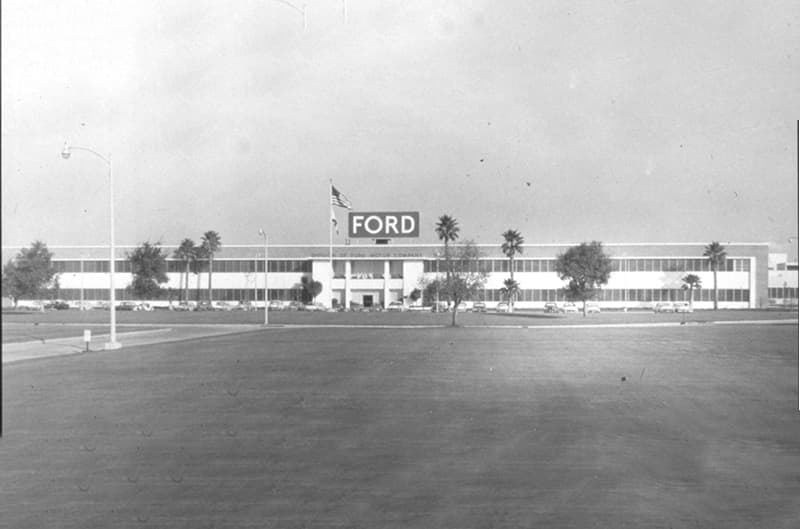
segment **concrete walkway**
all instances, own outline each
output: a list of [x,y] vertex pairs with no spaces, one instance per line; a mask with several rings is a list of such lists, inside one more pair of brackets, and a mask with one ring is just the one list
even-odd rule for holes
[[[217,324],[213,325],[184,325],[163,327],[155,329],[117,333],[117,340],[126,348],[145,345],[173,342],[206,337],[260,330],[265,328],[260,325],[226,325]],[[2,365],[25,361],[60,356],[86,354],[86,345],[81,336],[2,344]],[[104,353],[104,345],[108,338],[108,334],[92,335],[92,341],[89,345],[89,352],[96,353]]]

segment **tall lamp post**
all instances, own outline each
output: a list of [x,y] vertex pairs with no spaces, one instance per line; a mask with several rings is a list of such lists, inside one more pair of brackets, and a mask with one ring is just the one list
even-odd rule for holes
[[113,167],[111,156],[106,157],[94,150],[89,148],[77,146],[71,146],[65,141],[61,156],[65,159],[69,159],[71,155],[71,150],[81,150],[89,152],[102,160],[108,165],[109,185],[110,246],[109,257],[109,291],[110,331],[109,341],[105,345],[105,349],[110,350],[122,348],[122,344],[117,341],[116,336],[115,286],[114,278],[115,270],[114,207]]
[[269,299],[268,294],[268,238],[266,232],[260,227],[259,234],[264,238],[264,290],[265,310],[264,325],[269,325],[268,316]]

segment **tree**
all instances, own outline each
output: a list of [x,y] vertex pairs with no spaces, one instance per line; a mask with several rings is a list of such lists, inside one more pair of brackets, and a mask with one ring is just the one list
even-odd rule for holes
[[[501,246],[502,251],[509,259],[510,280],[514,281],[514,257],[518,254],[522,254],[523,251],[522,246],[525,240],[517,230],[510,229],[502,234],[504,241]],[[509,311],[513,313],[513,299],[509,301]],[[516,289],[519,290],[518,284]]]
[[30,248],[23,248],[14,259],[8,261],[2,270],[2,287],[3,295],[11,298],[16,307],[19,299],[28,297],[40,300],[44,291],[57,279],[56,271],[51,262],[53,253],[48,250],[46,244],[40,241],[34,241]]
[[420,298],[422,295],[422,293],[419,288],[415,288],[410,292],[408,297],[411,303],[412,304],[416,303]]
[[318,281],[313,280],[313,278],[306,276],[301,277],[302,297],[302,302],[307,303],[311,302],[322,292],[322,284]]
[[683,286],[681,287],[685,290],[689,290],[690,296],[690,306],[693,310],[693,290],[701,288],[701,281],[700,277],[694,274],[688,274],[682,278]]
[[202,237],[202,241],[201,245],[208,262],[208,301],[212,302],[212,279],[214,254],[221,248],[222,244],[220,235],[216,231],[208,230]]
[[446,265],[446,275],[449,279],[451,272],[451,267],[449,251],[449,243],[458,239],[460,230],[456,219],[446,214],[439,217],[439,221],[436,226],[436,232],[440,240],[442,240],[444,244],[444,253]]
[[517,281],[516,282],[513,278],[509,278],[504,281],[504,286],[500,290],[501,295],[504,297],[509,304],[509,310],[515,300],[519,294],[520,290],[520,287]]
[[128,253],[127,258],[131,265],[131,271],[133,275],[133,279],[129,288],[137,299],[154,299],[160,296],[161,285],[169,280],[166,274],[166,256],[162,253],[162,249],[158,243],[154,244],[145,242],[132,252]]
[[443,280],[438,278],[440,291],[453,302],[452,326],[457,326],[458,305],[463,301],[472,299],[476,297],[485,284],[487,275],[480,265],[480,253],[478,249],[470,240],[458,247],[456,255],[451,256],[449,269],[451,274]]
[[718,270],[725,264],[727,255],[724,247],[718,242],[714,241],[705,247],[704,256],[707,257],[713,272],[714,288],[714,310],[718,310],[718,298],[717,275]]
[[557,256],[556,265],[556,271],[560,279],[570,281],[564,290],[569,299],[583,301],[583,315],[586,316],[586,301],[593,298],[601,286],[607,284],[611,271],[611,259],[603,252],[602,243],[595,241],[584,243],[570,248],[565,252]]
[[[181,301],[188,301],[190,265],[197,257],[198,249],[193,240],[189,238],[185,238],[174,252],[173,257],[182,261],[185,263],[185,268],[184,277],[181,283]],[[185,291],[184,288],[184,280],[185,282]]]

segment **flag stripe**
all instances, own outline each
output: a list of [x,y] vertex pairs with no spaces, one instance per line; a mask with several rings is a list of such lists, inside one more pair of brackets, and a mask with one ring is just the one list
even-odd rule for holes
[[331,203],[332,205],[348,209],[352,209],[352,205],[348,198],[336,189],[335,186],[331,185]]

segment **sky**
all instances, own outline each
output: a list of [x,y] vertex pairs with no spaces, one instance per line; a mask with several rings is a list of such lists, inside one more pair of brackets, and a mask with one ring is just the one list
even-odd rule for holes
[[[260,244],[259,228],[264,226],[272,244],[327,244],[329,235],[329,179],[352,201],[355,211],[419,211],[421,235],[409,243],[434,243],[436,218],[446,213],[458,219],[462,239],[499,244],[506,229],[520,230],[526,243],[629,242],[769,242],[773,251],[798,252],[798,119],[800,115],[800,2],[789,1],[592,1],[306,0],[305,28],[301,1],[111,0],[3,0],[2,5],[2,244],[9,247],[42,240],[50,246],[107,244],[109,236],[109,165],[89,152],[76,150],[68,161],[59,156],[65,142],[91,149],[113,161],[116,244],[161,243],[168,246],[215,229],[225,244]],[[341,223],[347,211],[336,208]]]

